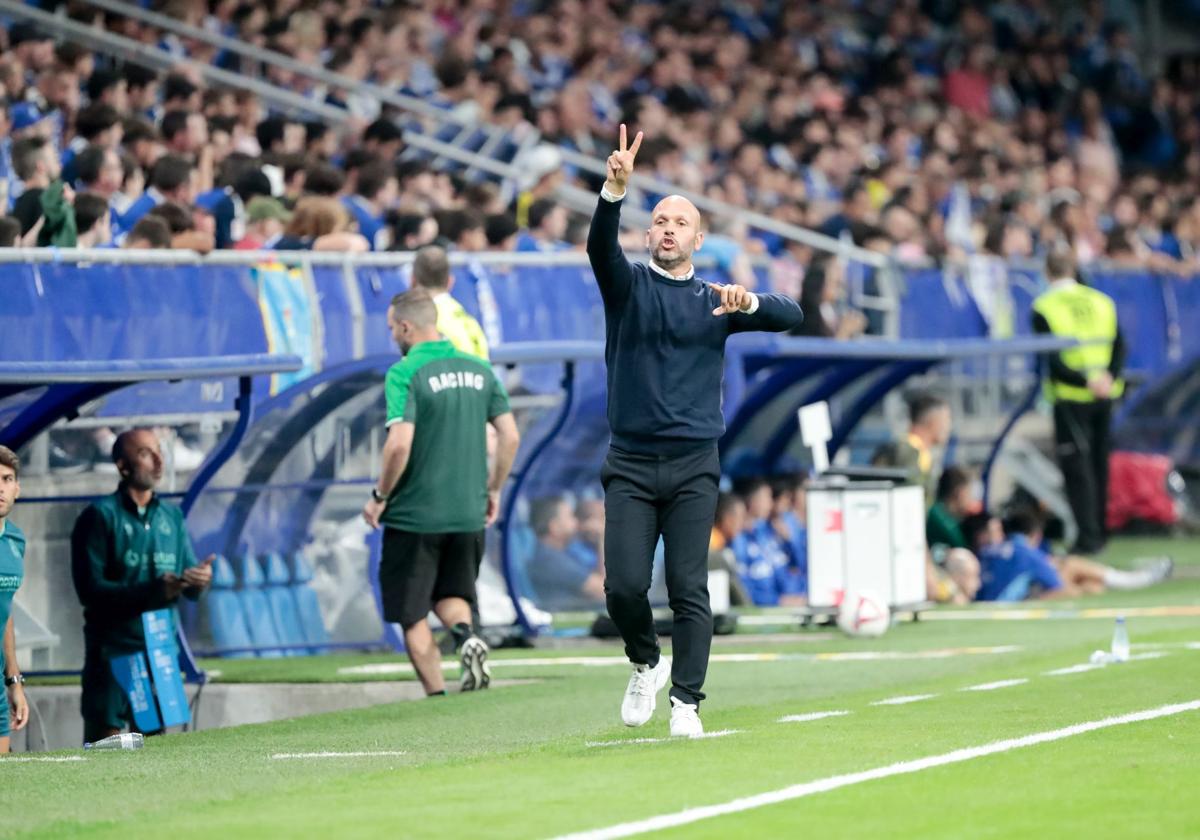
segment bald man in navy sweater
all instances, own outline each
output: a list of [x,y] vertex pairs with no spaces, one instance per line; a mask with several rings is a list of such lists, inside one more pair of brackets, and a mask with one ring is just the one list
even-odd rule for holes
[[[652,260],[647,264],[628,262],[618,242],[620,208],[642,139],[641,131],[629,147],[625,125],[620,126],[620,146],[607,159],[607,177],[590,228],[587,250],[605,306],[608,401],[611,446],[600,476],[606,492],[605,587],[608,612],[620,631],[633,669],[621,707],[624,724],[638,727],[651,719],[659,692],[671,678],[671,735],[694,737],[704,733],[698,713],[711,645],[712,619],[707,586],[707,552],[721,475],[717,444],[724,430],[721,400],[725,340],[732,333],[750,331],[788,331],[803,318],[798,304],[787,296],[751,293],[741,286],[705,282],[695,274],[691,257],[703,244],[702,220],[696,206],[681,196],[667,196],[654,209],[646,241]],[[674,662],[661,655],[648,596],[655,548],[660,535],[664,540],[666,579],[673,622]]]

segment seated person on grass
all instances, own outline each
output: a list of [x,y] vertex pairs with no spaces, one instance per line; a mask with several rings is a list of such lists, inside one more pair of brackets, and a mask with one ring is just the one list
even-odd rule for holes
[[1001,542],[995,518],[982,513],[973,516],[963,523],[964,534],[977,551],[981,567],[981,585],[976,599],[983,601],[1013,601],[1077,597],[1084,594],[1099,594],[1107,589],[1122,590],[1145,588],[1169,577],[1173,565],[1169,559],[1164,558],[1145,568],[1133,571],[1120,570],[1075,556],[1053,557],[1041,548],[1043,525],[1040,515],[1031,509],[1018,509],[1010,514],[1006,523],[1007,538]]

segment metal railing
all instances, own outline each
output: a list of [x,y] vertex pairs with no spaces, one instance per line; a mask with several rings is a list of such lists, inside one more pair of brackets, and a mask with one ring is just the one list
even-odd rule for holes
[[[367,82],[362,82],[318,66],[306,64],[281,53],[261,48],[119,0],[86,0],[93,7],[131,18],[188,38],[343,89],[365,92],[394,107],[434,121],[440,126],[452,124],[487,134],[490,142],[504,132],[499,127],[466,118],[435,107],[419,99]],[[883,256],[850,243],[691,191],[654,176],[639,174],[635,185],[637,189],[662,194],[678,194],[687,198],[703,211],[717,218],[738,218],[756,228],[796,242],[880,269],[887,267],[887,259]],[[433,152],[440,158],[448,158],[510,179],[517,172],[512,165],[459,149],[452,143],[442,143],[437,149],[429,142],[411,141],[407,134],[404,141]],[[605,161],[574,150],[559,148],[565,162],[595,175],[605,175]],[[572,209],[584,211],[581,194],[587,196],[588,209],[595,199],[587,191],[567,188],[559,191],[559,198]],[[626,207],[624,223],[643,224],[648,215],[639,210],[636,217]]]

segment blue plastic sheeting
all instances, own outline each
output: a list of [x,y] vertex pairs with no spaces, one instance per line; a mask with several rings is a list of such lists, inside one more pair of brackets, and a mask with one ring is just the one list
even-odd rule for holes
[[900,310],[900,335],[904,338],[936,339],[941,338],[969,338],[987,335],[987,325],[969,292],[965,281],[960,273],[934,268],[908,271],[904,274]]
[[[6,346],[5,359],[16,361],[139,359],[265,353],[268,348],[257,306],[255,289],[245,268],[179,265],[167,267],[53,263],[25,264],[5,264],[4,306],[0,308],[0,330],[6,335],[22,337]],[[105,414],[188,412],[213,410],[200,381],[183,385],[150,387],[107,400]]]
[[1200,277],[1192,278],[1171,277],[1166,280],[1169,296],[1174,305],[1175,327],[1172,334],[1179,339],[1178,353],[1171,354],[1173,362],[1177,359],[1194,359],[1200,356]]
[[1138,271],[1089,274],[1089,284],[1113,298],[1117,304],[1120,324],[1127,350],[1126,369],[1132,373],[1150,375],[1167,370],[1168,365],[1168,319],[1163,294],[1163,278]]

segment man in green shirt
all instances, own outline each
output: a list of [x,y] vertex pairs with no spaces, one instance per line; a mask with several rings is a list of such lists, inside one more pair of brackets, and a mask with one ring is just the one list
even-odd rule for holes
[[163,459],[157,437],[151,429],[136,429],[118,435],[111,454],[122,479],[115,493],[93,502],[77,519],[71,539],[73,581],[84,610],[85,661],[82,676],[81,711],[84,719],[85,741],[96,742],[134,724],[129,698],[113,676],[110,662],[113,658],[146,650],[142,613],[174,606],[181,594],[194,601],[210,583],[212,555],[199,564],[194,555],[181,509],[156,497],[154,490],[162,477]]
[[971,478],[967,471],[958,466],[950,466],[942,474],[937,485],[936,500],[927,515],[926,529],[928,546],[937,553],[937,548],[968,548],[960,523],[972,510]]
[[13,451],[0,445],[0,626],[4,641],[0,650],[0,670],[3,674],[7,697],[6,702],[0,703],[0,755],[10,752],[10,731],[20,731],[28,721],[29,710],[23,687],[24,680],[20,673],[15,654],[15,635],[11,611],[13,598],[23,579],[25,539],[21,529],[7,519],[20,493],[19,480],[19,460]]
[[[445,694],[439,651],[425,617],[431,609],[451,632],[461,653],[463,691],[488,688],[487,646],[471,629],[471,607],[476,601],[475,582],[482,556],[485,527],[496,521],[501,491],[515,458],[519,437],[505,389],[486,360],[460,351],[437,332],[438,310],[427,290],[416,288],[393,298],[388,311],[388,325],[405,357],[389,369],[385,382],[388,432],[383,451],[381,475],[362,514],[371,527],[385,526],[379,575],[385,621],[402,625],[407,652],[428,695]],[[489,479],[484,426],[490,422],[498,435],[494,468]]]

